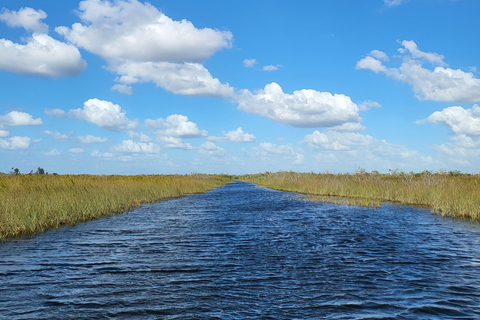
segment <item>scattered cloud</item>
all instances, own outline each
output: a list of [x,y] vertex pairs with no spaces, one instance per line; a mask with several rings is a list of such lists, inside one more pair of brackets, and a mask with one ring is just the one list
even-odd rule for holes
[[120,93],[128,95],[132,95],[133,93],[133,88],[130,86],[123,84],[114,84],[111,89],[112,91],[116,91]]
[[394,7],[402,4],[410,0],[383,0],[385,6],[388,7]]
[[186,62],[182,63],[160,62],[135,62],[130,61],[109,66],[109,69],[115,72],[120,76],[115,80],[121,83],[127,88],[130,84],[139,83],[152,82],[168,91],[178,94],[189,96],[214,96],[227,97],[233,95],[234,89],[227,84],[222,84],[218,79],[213,77],[207,69],[201,64]]
[[60,109],[51,109],[45,108],[44,111],[45,114],[56,118],[63,118],[67,117],[67,113],[64,110]]
[[170,136],[162,136],[162,135],[157,137],[157,141],[161,144],[162,147],[170,149],[182,149],[189,150],[194,149],[192,145],[188,143],[183,142],[181,138]]
[[71,153],[79,154],[81,153],[85,153],[86,150],[82,148],[71,148],[73,149],[69,149],[68,152]]
[[[404,40],[399,51],[403,60],[399,68],[388,68],[383,64],[384,58],[380,59],[377,50],[371,52],[364,58],[358,61],[356,65],[356,69],[368,69],[376,73],[383,73],[389,77],[411,85],[415,95],[420,100],[445,101],[476,102],[480,101],[480,79],[477,79],[472,72],[466,72],[459,69],[454,69],[448,68],[443,56],[436,53],[424,52],[419,49],[414,41],[408,41]],[[433,70],[423,67],[424,62],[435,66]]]
[[209,142],[210,141],[217,142],[252,142],[256,141],[256,137],[252,134],[246,133],[243,131],[241,127],[240,127],[236,129],[237,130],[221,133],[225,136],[221,137],[208,137]]
[[60,150],[56,149],[50,149],[41,153],[45,154],[43,155],[50,156],[58,156],[62,155],[62,152]]
[[241,90],[239,94],[235,97],[239,109],[267,117],[276,122],[296,127],[312,128],[317,127],[330,127],[337,126],[347,123],[357,123],[361,121],[359,114],[359,108],[349,97],[342,94],[332,94],[328,92],[322,92],[306,89],[295,91],[291,94],[284,93],[281,87],[273,81],[262,90],[252,93],[248,90]]
[[140,142],[152,142],[153,140],[150,136],[143,134],[145,133],[140,133],[129,130],[130,131],[127,131],[128,136],[132,139],[138,140]]
[[79,120],[83,120],[97,125],[100,127],[110,130],[118,130],[133,129],[137,126],[137,122],[129,119],[125,116],[126,112],[120,106],[109,101],[101,100],[94,98],[95,99],[90,99],[85,102],[83,108],[73,109],[68,112],[69,115]]
[[271,65],[263,66],[263,71],[269,71],[269,72],[278,70],[278,69],[283,67],[282,65],[278,64],[276,65]]
[[233,94],[233,89],[212,76],[202,64],[216,52],[232,46],[233,34],[228,31],[221,31],[208,28],[197,29],[190,21],[185,20],[177,21],[173,20],[148,3],[142,3],[136,0],[122,1],[108,1],[86,0],[79,3],[78,13],[82,23],[74,23],[71,28],[65,27],[57,27],[56,31],[77,46],[102,57],[108,63],[108,69],[118,74],[117,84],[111,89],[127,94],[131,93],[130,85],[134,83],[151,82],[173,93],[186,95],[225,96]]
[[102,143],[110,141],[108,140],[110,139],[103,137],[105,138],[98,137],[91,135],[88,135],[84,136],[78,136],[78,140],[82,143],[86,144],[97,143]]
[[257,60],[253,58],[254,59],[245,59],[243,60],[243,64],[245,68],[251,68],[255,66],[257,64],[258,64]]
[[272,159],[272,156],[276,161],[280,157],[282,160],[289,161],[293,164],[299,165],[303,163],[304,159],[304,156],[302,152],[297,152],[292,144],[288,144],[282,145],[278,145],[266,142],[260,143],[258,148],[260,157],[264,159],[262,160]]
[[63,134],[57,131],[44,130],[43,132],[44,134],[49,136],[56,140],[68,140],[70,138],[67,134]]
[[5,138],[10,136],[10,131],[6,130],[4,130],[4,129],[0,127],[0,138]]
[[21,149],[27,149],[30,147],[31,141],[32,143],[31,138],[27,137],[17,136],[13,136],[7,139],[0,139],[0,149],[14,150]]
[[212,142],[211,141],[207,141],[200,146],[198,150],[198,153],[202,155],[207,155],[212,156],[221,157],[225,156],[226,152],[224,149],[216,145]]
[[132,140],[125,140],[118,144],[117,144],[110,148],[110,152],[117,153],[159,153],[161,148],[157,145],[153,143],[148,143],[136,142]]
[[161,129],[156,132],[156,134],[165,136],[169,136],[183,138],[189,138],[204,137],[208,135],[208,132],[205,130],[199,130],[197,124],[193,122],[188,120],[188,117],[183,115],[177,114],[172,114],[165,119],[161,118],[155,120],[149,119],[145,119],[145,125],[151,127]]
[[28,31],[33,33],[25,39],[26,44],[15,43],[10,40],[4,38],[0,39],[0,69],[20,74],[54,78],[79,75],[86,67],[86,61],[82,59],[79,50],[73,45],[58,41],[47,34],[48,30],[48,25],[40,21],[48,16],[43,10],[36,10],[27,7],[16,11],[5,10],[0,15],[0,21],[4,22],[11,27],[22,27]]
[[40,21],[47,17],[47,15],[44,11],[40,10],[36,10],[32,8],[28,7],[24,7],[17,11],[11,11],[7,9],[3,9],[0,15],[0,20],[6,23],[10,27],[21,27],[28,31],[40,33],[47,33],[49,28],[48,25]]
[[0,116],[0,125],[11,126],[31,126],[42,125],[43,123],[44,122],[40,118],[34,119],[33,116],[27,113],[18,111],[11,111],[4,116]]

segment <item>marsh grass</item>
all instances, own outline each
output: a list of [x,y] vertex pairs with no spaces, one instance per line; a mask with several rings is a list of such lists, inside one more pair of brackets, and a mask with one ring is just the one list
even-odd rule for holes
[[16,236],[30,234],[65,225],[70,225],[104,216],[127,211],[144,203],[148,203],[189,194],[204,192],[232,181],[229,176],[192,174],[193,175],[163,175],[117,176],[69,175],[6,175],[0,176],[0,240]]
[[334,174],[326,173],[322,174],[308,173],[283,172],[246,175],[236,178],[240,180],[252,182],[262,186],[278,190],[296,192],[313,196],[312,200],[364,206],[380,206],[382,202],[391,202],[409,205],[428,207],[433,212],[443,216],[460,217],[480,221],[480,176],[461,174],[457,172],[446,172],[432,173],[427,171],[420,173],[406,173],[395,171],[389,174],[369,173],[363,171],[352,174]]

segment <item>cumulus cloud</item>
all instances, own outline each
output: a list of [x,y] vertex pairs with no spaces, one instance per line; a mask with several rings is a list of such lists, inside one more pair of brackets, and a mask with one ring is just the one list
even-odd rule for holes
[[0,20],[12,27],[22,27],[29,31],[33,32],[26,40],[26,44],[16,43],[4,38],[0,39],[0,69],[21,74],[55,78],[79,75],[86,67],[86,62],[81,57],[79,50],[73,45],[58,41],[47,34],[48,26],[40,21],[46,18],[46,13],[41,10],[37,11],[31,8],[23,8],[18,11],[13,11],[5,10],[0,16]]
[[254,59],[245,59],[243,60],[243,64],[245,68],[251,68],[255,66],[257,64],[258,64],[257,60],[253,58]]
[[378,156],[382,158],[397,159],[413,159],[422,157],[416,150],[410,150],[406,147],[402,145],[393,144],[383,140],[376,139],[371,136],[358,133],[329,131],[323,133],[316,130],[311,134],[306,135],[302,142],[317,150],[338,151],[355,151]]
[[296,127],[330,127],[337,126],[347,123],[357,123],[361,121],[359,114],[359,108],[349,97],[342,94],[332,94],[328,92],[322,92],[306,89],[295,91],[291,94],[284,93],[281,87],[273,81],[262,90],[252,93],[248,90],[241,90],[239,94],[235,97],[239,109],[267,117],[276,122]]
[[10,136],[10,131],[6,130],[4,130],[1,126],[0,128],[0,138],[5,138]]
[[44,11],[40,10],[36,10],[32,8],[28,7],[24,7],[17,11],[11,11],[7,9],[2,10],[2,13],[0,13],[0,20],[6,23],[10,27],[21,27],[28,31],[43,33],[48,32],[48,25],[40,21],[47,17],[47,15]]
[[192,63],[186,62],[182,63],[160,62],[135,62],[130,61],[112,65],[108,68],[114,71],[120,76],[116,79],[126,87],[131,84],[138,83],[152,82],[168,91],[178,94],[189,96],[220,96],[224,97],[231,96],[234,90],[228,83],[222,84],[217,78],[213,78],[209,71],[202,65],[198,63]]
[[296,151],[292,144],[278,145],[274,144],[265,142],[259,144],[260,157],[264,158],[271,158],[272,156],[276,159],[280,157],[284,160],[291,161],[291,163],[299,165],[303,163],[304,157],[303,153]]
[[57,131],[44,130],[43,133],[51,137],[56,140],[68,140],[69,138],[70,137],[66,134],[63,134]]
[[78,140],[82,143],[86,144],[97,143],[102,143],[107,142],[110,140],[107,138],[98,137],[91,135],[88,135],[84,136],[78,136]]
[[383,1],[385,5],[385,6],[390,7],[394,7],[404,3],[408,1],[409,0],[383,0]]
[[[480,147],[480,107],[475,104],[469,109],[458,106],[447,107],[441,111],[437,111],[431,114],[427,119],[418,121],[415,123],[421,124],[427,121],[431,123],[441,124],[450,128],[452,133],[451,139],[457,148],[476,148]],[[437,151],[439,150],[446,155],[445,150],[455,149],[448,145],[443,145],[441,148],[437,146]]]
[[193,149],[193,146],[189,143],[184,143],[182,139],[178,137],[168,136],[159,136],[158,138],[157,136],[157,140],[162,146],[162,147],[170,149],[182,149],[189,150]]
[[57,156],[62,155],[62,152],[60,150],[56,149],[50,149],[41,153],[45,154],[43,155],[50,156]]
[[114,153],[159,153],[161,148],[157,145],[153,143],[148,143],[136,142],[132,140],[124,140],[121,144],[113,145],[115,146],[111,147],[110,151]]
[[71,148],[73,149],[69,149],[68,152],[71,153],[79,154],[81,153],[85,153],[85,149],[81,148]]
[[448,126],[455,134],[459,135],[476,136],[480,136],[480,107],[475,104],[471,109],[465,109],[459,106],[454,106],[446,108],[441,111],[437,111],[430,115],[427,119],[428,122],[435,123],[439,123]]
[[63,118],[67,116],[67,114],[64,110],[60,109],[51,109],[45,108],[44,111],[45,114],[54,117],[59,118]]
[[95,99],[90,99],[85,102],[83,108],[73,109],[68,112],[69,115],[77,119],[87,121],[97,125],[100,127],[111,130],[116,130],[133,129],[137,126],[137,122],[131,120],[126,117],[126,112],[120,106],[109,101],[101,100],[94,98]]
[[252,142],[256,141],[256,137],[252,134],[246,133],[243,131],[241,127],[240,127],[236,129],[237,130],[221,133],[225,136],[221,137],[209,137],[208,139],[209,141],[226,142]]
[[0,139],[0,149],[14,150],[21,149],[28,149],[30,146],[31,142],[31,138],[27,137],[17,136],[13,136],[7,139]]
[[82,23],[74,23],[71,28],[65,27],[59,27],[55,29],[69,41],[86,50],[102,57],[108,63],[108,69],[118,74],[118,85],[111,89],[124,93],[130,94],[129,84],[141,82],[153,82],[158,86],[177,94],[192,95],[208,95],[223,96],[232,94],[233,90],[226,84],[221,84],[219,80],[213,77],[202,64],[216,52],[222,49],[232,47],[232,32],[215,30],[210,28],[197,28],[188,20],[174,21],[149,3],[142,3],[136,0],[122,1],[109,1],[87,0],[80,2],[78,12]]
[[33,116],[27,113],[23,112],[15,111],[11,111],[4,116],[0,116],[0,125],[13,126],[23,126],[42,125],[43,123],[44,122],[40,118],[34,119]]
[[[421,100],[475,102],[480,101],[480,79],[477,79],[472,72],[466,72],[459,69],[453,69],[446,67],[443,56],[436,53],[424,52],[419,49],[414,41],[408,41],[404,40],[402,43],[403,48],[399,49],[403,60],[401,64],[398,68],[388,68],[383,63],[384,59],[380,59],[378,54],[370,52],[366,57],[358,61],[356,65],[356,69],[368,69],[376,73],[382,73],[389,77],[406,83],[412,86],[415,96]],[[426,68],[422,65],[426,62],[437,66],[432,69]]]
[[150,142],[154,140],[149,136],[144,134],[145,133],[140,133],[129,130],[130,131],[127,131],[128,136],[132,139],[139,140],[137,141],[144,142]]
[[145,119],[145,125],[151,127],[160,129],[156,133],[160,135],[176,137],[183,138],[189,138],[204,137],[208,134],[206,130],[199,130],[197,124],[193,122],[188,120],[188,117],[183,115],[177,114],[172,114],[165,119],[161,118],[155,120],[149,119]]
[[120,93],[128,95],[132,95],[133,93],[133,88],[130,86],[123,84],[114,84],[111,89],[112,91],[116,91]]
[[206,155],[213,156],[221,157],[225,155],[226,151],[222,148],[216,145],[212,142],[211,141],[207,141],[200,146],[198,150],[198,153],[202,155]]
[[269,71],[269,72],[278,70],[279,68],[283,67],[282,65],[278,64],[276,65],[271,65],[263,66],[263,71]]

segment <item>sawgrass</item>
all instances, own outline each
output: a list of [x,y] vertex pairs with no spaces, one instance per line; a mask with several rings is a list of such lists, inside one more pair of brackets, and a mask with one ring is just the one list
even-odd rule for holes
[[296,192],[313,196],[321,201],[369,206],[380,206],[382,202],[393,202],[409,205],[429,207],[432,212],[446,216],[466,218],[480,222],[480,175],[474,175],[462,174],[456,171],[432,173],[428,171],[420,173],[406,173],[394,171],[389,174],[369,173],[362,171],[354,174],[334,174],[326,173],[320,174],[287,172],[265,173],[236,177],[240,180],[252,182],[262,186],[278,190]]
[[199,193],[221,186],[232,181],[229,176],[192,174],[193,175],[158,175],[122,176],[66,175],[0,175],[0,240],[12,237],[34,233],[65,225],[70,225],[104,216],[127,211],[144,203],[157,201],[168,198],[177,197],[188,194]]

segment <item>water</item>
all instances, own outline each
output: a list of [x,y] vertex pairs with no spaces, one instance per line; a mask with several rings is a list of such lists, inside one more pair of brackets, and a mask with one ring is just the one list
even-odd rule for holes
[[379,210],[300,201],[291,194],[262,188],[239,182],[206,193],[166,201],[139,208],[131,212],[0,244],[0,319],[332,319],[480,319],[480,225],[446,219],[432,215],[425,209],[386,205]]

